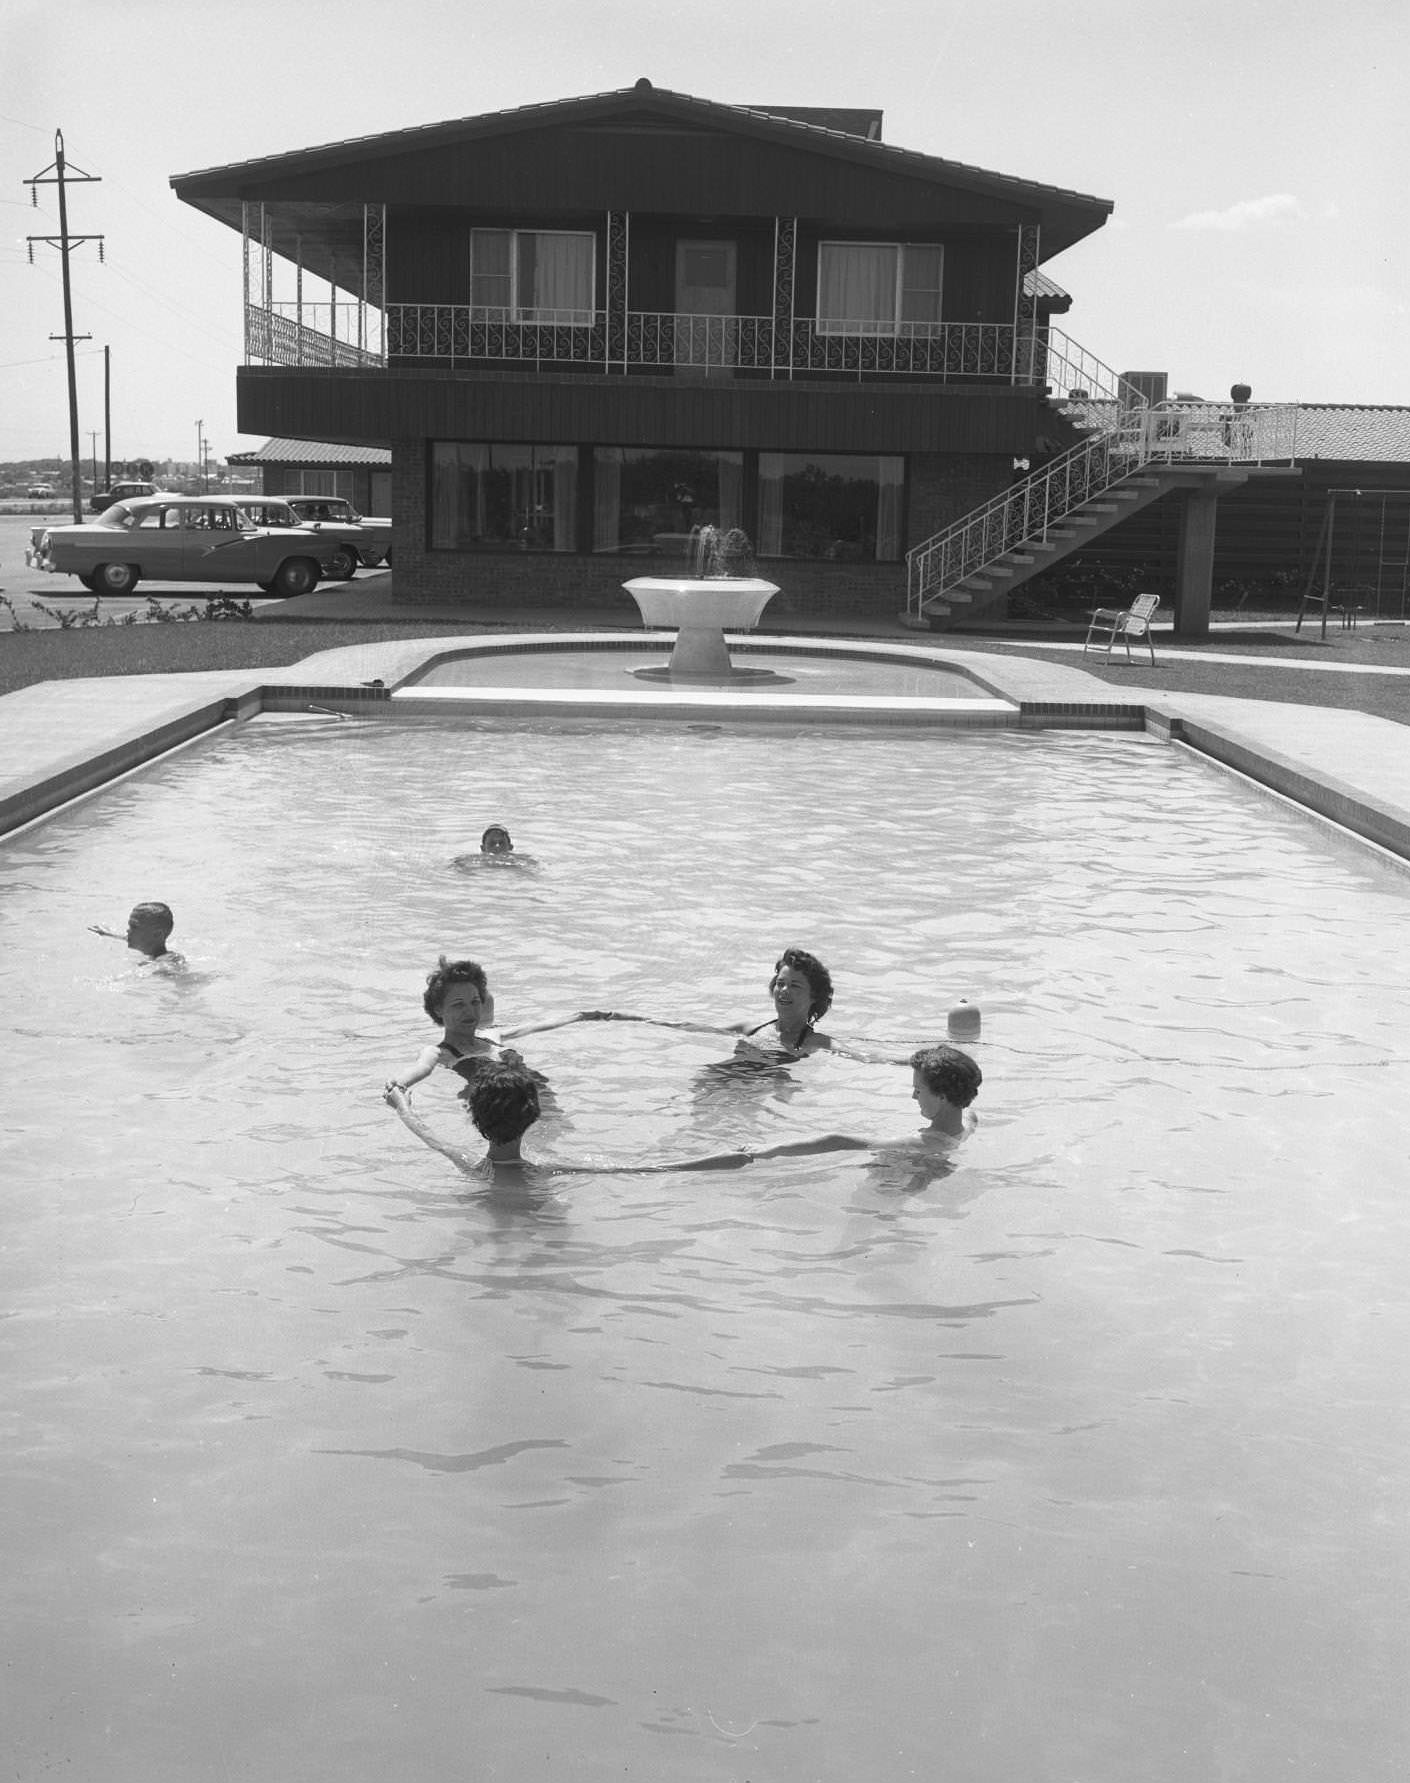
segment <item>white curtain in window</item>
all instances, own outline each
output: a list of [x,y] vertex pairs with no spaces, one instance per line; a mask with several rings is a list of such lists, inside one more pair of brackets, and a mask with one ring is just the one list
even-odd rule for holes
[[783,508],[783,479],[786,461],[784,455],[775,453],[759,453],[759,499],[760,503],[758,552],[763,556],[777,556],[782,554]]
[[536,454],[536,458],[549,458],[553,466],[553,550],[571,552],[575,547],[577,448],[569,445],[549,448]]
[[521,278],[519,300],[521,307],[555,313],[543,320],[590,322],[592,302],[593,239],[588,235],[561,233],[537,233],[532,236],[532,275],[530,279]]
[[620,517],[622,448],[597,448],[594,453],[594,517],[593,550],[600,552],[616,552],[620,546]]
[[471,542],[484,528],[482,471],[488,466],[489,450],[484,444],[438,441],[432,445],[431,548],[455,548]]
[[819,248],[819,274],[818,327],[824,333],[872,333],[893,332],[895,323],[898,248],[892,244],[824,243]]
[[724,452],[717,455],[719,528],[725,531],[735,528],[742,528],[743,518],[742,488],[743,482],[743,453]]
[[875,556],[878,561],[891,561],[901,556],[900,539],[901,507],[904,484],[904,461],[898,457],[883,457],[878,459],[878,500]]

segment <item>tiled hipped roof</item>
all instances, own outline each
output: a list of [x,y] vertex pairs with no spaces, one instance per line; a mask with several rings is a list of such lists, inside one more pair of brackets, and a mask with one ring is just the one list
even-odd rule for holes
[[263,446],[252,451],[229,454],[225,462],[238,465],[366,465],[389,468],[391,461],[391,450],[378,447],[336,444],[277,438],[267,440]]
[[1410,462],[1410,407],[1305,404],[1298,407],[1297,450],[1298,458],[1378,462]]

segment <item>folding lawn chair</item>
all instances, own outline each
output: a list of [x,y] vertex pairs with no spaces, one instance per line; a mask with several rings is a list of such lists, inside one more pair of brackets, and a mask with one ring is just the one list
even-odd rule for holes
[[1136,597],[1128,609],[1098,609],[1092,612],[1088,632],[1083,649],[1084,656],[1091,647],[1101,648],[1105,638],[1105,653],[1109,659],[1114,644],[1119,637],[1125,643],[1127,658],[1131,662],[1131,638],[1144,638],[1150,651],[1151,665],[1156,665],[1151,630],[1151,621],[1160,604],[1160,595],[1143,593]]

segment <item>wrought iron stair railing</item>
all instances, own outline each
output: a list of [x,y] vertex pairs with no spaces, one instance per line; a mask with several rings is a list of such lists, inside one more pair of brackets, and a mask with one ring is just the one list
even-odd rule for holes
[[1007,555],[1052,544],[1060,532],[1066,543],[1073,535],[1064,525],[1080,510],[1149,465],[1259,463],[1296,457],[1296,406],[1163,403],[1152,409],[1143,393],[1054,329],[1047,338],[1047,387],[1067,391],[1054,403],[1091,434],[1028,476],[907,553],[907,617],[923,624],[928,611],[947,611],[946,596],[969,601],[983,583],[966,592],[964,585],[996,567]]

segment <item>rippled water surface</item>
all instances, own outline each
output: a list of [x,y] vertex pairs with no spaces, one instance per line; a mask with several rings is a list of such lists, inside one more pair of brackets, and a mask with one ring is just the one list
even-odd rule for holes
[[[671,1783],[1187,1783],[1401,1779],[1406,1747],[1405,1403],[1410,879],[1192,758],[1142,739],[795,732],[261,721],[137,776],[0,849],[0,969],[9,1031],[0,1284],[5,1448],[6,1774],[130,1783],[444,1783],[445,1779]],[[711,1074],[727,1041],[640,1025],[579,1024],[523,1043],[557,1103],[527,1141],[538,1157],[637,1161],[834,1130],[867,1136],[875,1151],[710,1174],[586,1175],[487,1194],[403,1130],[377,1091],[435,1033],[419,1007],[424,974],[440,951],[483,960],[508,1027],[584,1007],[762,1022],[772,959],[794,941],[829,961],[838,990],[827,1028],[901,1053],[938,1035],[957,995],[983,1006],[981,1129],[946,1174],[916,1141],[907,1070],[822,1056],[763,1081]],[[88,929],[153,896],[172,903],[190,975],[154,979]],[[538,869],[456,870],[489,821],[505,822]],[[446,1073],[416,1091],[424,1118],[457,1142],[474,1140]]]

